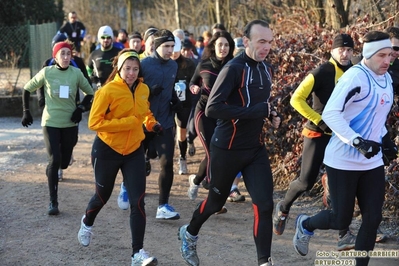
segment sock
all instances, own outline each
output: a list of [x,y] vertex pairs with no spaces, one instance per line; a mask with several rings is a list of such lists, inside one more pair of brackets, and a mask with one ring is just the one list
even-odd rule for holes
[[180,156],[181,158],[186,159],[187,145],[188,147],[187,143],[187,139],[183,141],[178,141],[179,148],[180,152]]

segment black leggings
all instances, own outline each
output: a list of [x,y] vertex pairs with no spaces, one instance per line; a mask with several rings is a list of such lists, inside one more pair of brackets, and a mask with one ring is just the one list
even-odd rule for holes
[[301,169],[299,177],[290,183],[289,188],[281,205],[283,211],[289,212],[290,209],[295,200],[305,192],[309,190],[313,187],[320,172],[320,168],[323,163],[325,149],[329,141],[331,136],[323,134],[321,137],[314,138],[310,138],[304,137],[303,146]]
[[86,213],[85,223],[88,227],[93,225],[96,217],[102,208],[108,201],[112,193],[117,175],[118,171],[121,170],[124,184],[128,194],[130,205],[130,226],[131,232],[133,253],[139,251],[143,246],[146,223],[146,217],[144,205],[144,200],[146,185],[144,149],[141,147],[128,156],[120,155],[120,159],[108,159],[92,158],[92,165],[94,170],[96,191],[87,206]]
[[53,127],[43,126],[44,141],[48,157],[48,164],[46,168],[46,175],[48,179],[48,184],[50,196],[50,201],[57,201],[58,197],[58,172],[59,168],[64,169],[68,167],[72,155],[73,149],[76,144],[78,140],[78,128],[77,126],[66,128],[57,128]]
[[208,195],[206,199],[200,203],[194,212],[187,230],[191,235],[198,235],[200,229],[209,217],[221,209],[230,193],[231,186],[238,172],[242,172],[244,181],[247,189],[252,199],[254,214],[253,235],[257,251],[258,259],[259,264],[266,263],[271,254],[272,230],[273,194],[273,182],[269,159],[265,146],[240,151],[221,149],[211,144],[210,171],[211,180]]
[[147,150],[152,144],[155,149],[158,155],[160,164],[160,171],[158,180],[159,190],[159,205],[162,205],[168,203],[171,189],[173,182],[174,177],[173,168],[174,144],[174,128],[163,129],[163,135],[159,136],[152,133],[147,133],[144,142],[143,140],[144,149]]
[[209,175],[207,171],[209,170],[208,157],[209,159],[209,148],[212,136],[213,135],[217,120],[206,116],[203,110],[196,109],[195,116],[195,127],[200,140],[204,149],[205,155],[199,166],[196,176],[194,180],[194,184],[199,185],[204,178]]
[[[355,250],[364,251],[374,250],[375,242],[378,227],[382,219],[382,209],[385,191],[385,180],[384,167],[382,166],[370,170],[360,171],[356,171],[340,170],[326,166],[328,177],[329,190],[332,204],[332,210],[324,210],[309,219],[306,224],[308,225],[306,229],[312,231],[316,229],[334,229],[339,230],[347,227],[351,224],[355,202],[355,198],[357,198],[362,217],[362,223],[356,238]],[[356,258],[357,266],[368,265],[369,257],[364,258]]]

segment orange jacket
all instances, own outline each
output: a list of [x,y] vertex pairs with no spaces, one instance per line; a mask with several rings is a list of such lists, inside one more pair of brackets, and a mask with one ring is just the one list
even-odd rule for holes
[[157,123],[149,107],[148,96],[149,98],[149,87],[140,79],[133,96],[127,84],[121,78],[118,73],[113,80],[102,87],[96,92],[90,112],[88,125],[89,129],[96,131],[99,138],[117,152],[123,155],[129,154],[136,150],[140,147],[141,142],[144,138],[143,123],[148,131],[152,131],[153,126]]

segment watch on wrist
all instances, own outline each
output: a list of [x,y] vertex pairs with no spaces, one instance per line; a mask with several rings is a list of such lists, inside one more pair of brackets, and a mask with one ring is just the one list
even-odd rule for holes
[[353,146],[356,147],[360,144],[360,139],[361,138],[357,137],[352,141]]

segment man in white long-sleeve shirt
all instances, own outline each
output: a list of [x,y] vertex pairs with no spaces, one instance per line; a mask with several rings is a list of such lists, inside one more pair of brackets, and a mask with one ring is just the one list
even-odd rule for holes
[[[390,139],[385,125],[386,119],[393,102],[392,80],[387,71],[390,64],[391,44],[388,34],[377,31],[371,31],[364,36],[363,57],[361,63],[347,70],[338,82],[322,114],[322,118],[333,133],[325,152],[324,163],[326,167],[332,204],[332,210],[324,210],[311,217],[304,214],[299,215],[296,220],[296,232],[293,240],[294,248],[300,255],[305,256],[308,252],[308,245],[315,229],[325,230],[330,229],[339,230],[347,227],[351,222],[356,197],[362,214],[362,223],[357,236],[355,250],[362,251],[369,251],[374,249],[377,230],[382,218],[382,207],[384,199],[384,189],[385,185],[384,170],[381,147],[389,147],[394,155],[396,147]],[[356,265],[368,265],[369,257],[356,257]]]

